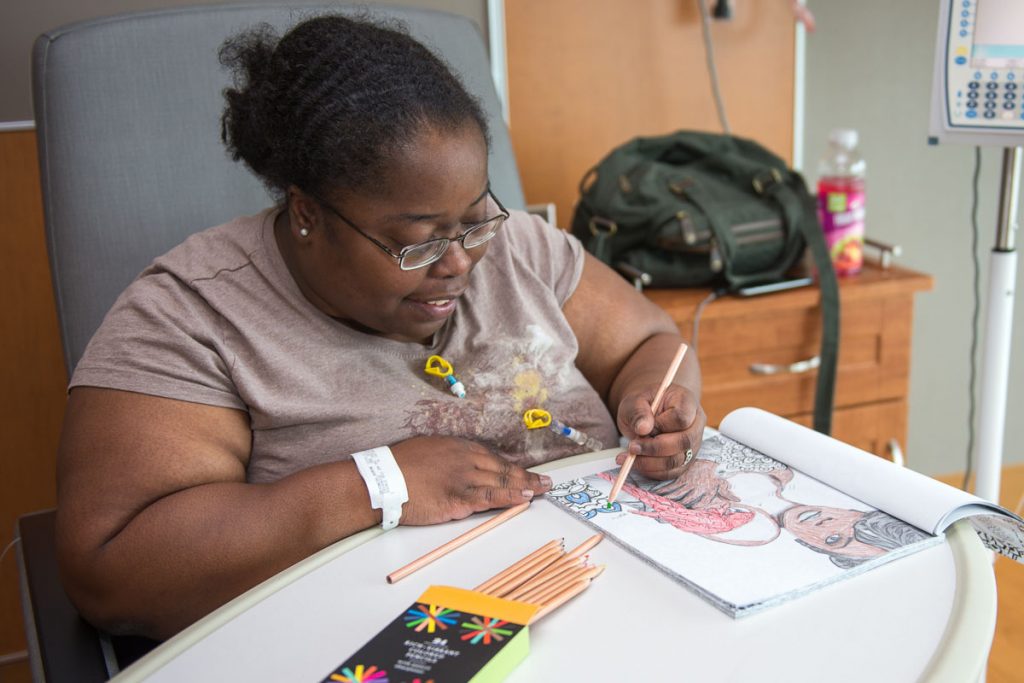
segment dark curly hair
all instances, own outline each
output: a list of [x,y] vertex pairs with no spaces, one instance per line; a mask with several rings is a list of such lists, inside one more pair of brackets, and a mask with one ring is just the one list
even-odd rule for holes
[[321,195],[334,188],[361,189],[383,181],[389,161],[425,127],[455,132],[474,122],[487,141],[487,122],[480,105],[442,60],[411,37],[402,23],[376,21],[365,15],[354,18],[329,14],[304,20],[280,38],[269,24],[260,24],[226,40],[219,50],[220,63],[232,71],[235,86],[224,90],[227,103],[222,116],[222,139],[234,160],[242,160],[279,198],[290,185]]

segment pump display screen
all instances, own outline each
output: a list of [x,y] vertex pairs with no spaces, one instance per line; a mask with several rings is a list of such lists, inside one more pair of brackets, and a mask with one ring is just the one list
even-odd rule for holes
[[1024,68],[1024,3],[1020,0],[977,0],[977,10],[970,64],[974,68]]

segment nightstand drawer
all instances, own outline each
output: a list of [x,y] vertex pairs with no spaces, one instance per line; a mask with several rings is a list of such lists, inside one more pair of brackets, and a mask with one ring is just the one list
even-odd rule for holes
[[[737,407],[752,405],[810,425],[818,372],[802,363],[818,355],[820,335],[819,291],[815,286],[803,288],[751,298],[728,296],[708,304],[701,315],[698,352],[704,377],[702,401],[710,425],[717,425],[726,414]],[[840,279],[841,318],[840,343],[833,422],[835,436],[870,451],[883,454],[890,439],[905,440],[914,293],[932,288],[931,277],[898,267],[883,269],[869,262],[859,276]],[[685,339],[692,339],[694,315],[709,289],[646,290],[647,296],[670,314]],[[754,365],[794,366],[803,372],[782,372],[767,375],[751,372]]]
[[[751,311],[744,316],[714,319],[701,326],[699,352],[704,381],[703,403],[712,424],[716,424],[725,414],[738,405],[754,405],[783,416],[812,412],[817,372],[809,361],[819,353],[820,325],[817,307],[783,311]],[[835,404],[837,408],[902,397],[906,392],[908,346],[910,331],[912,298],[908,295],[900,299],[880,299],[850,302],[843,308]],[[767,367],[777,368],[776,374],[758,374]]]
[[[906,400],[900,399],[854,407],[837,409],[834,413],[832,436],[855,447],[892,460],[891,445],[906,450],[907,416],[908,407]],[[807,413],[791,417],[792,421],[811,427],[813,420],[812,414]]]

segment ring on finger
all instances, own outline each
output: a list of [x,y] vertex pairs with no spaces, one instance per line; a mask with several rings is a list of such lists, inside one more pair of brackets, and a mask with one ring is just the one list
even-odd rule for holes
[[685,459],[683,465],[684,466],[688,465],[691,461],[694,455],[692,449],[688,448],[685,453]]

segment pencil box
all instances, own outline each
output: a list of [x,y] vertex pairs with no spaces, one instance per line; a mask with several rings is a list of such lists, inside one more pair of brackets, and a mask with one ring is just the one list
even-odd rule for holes
[[414,603],[326,677],[323,683],[453,683],[488,683],[502,680],[527,656],[529,649],[529,623],[541,606],[500,598],[466,589],[444,586],[430,586]]

